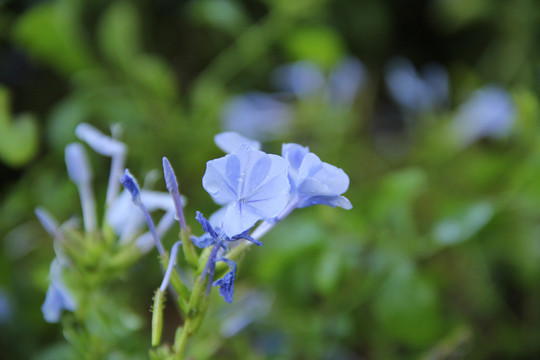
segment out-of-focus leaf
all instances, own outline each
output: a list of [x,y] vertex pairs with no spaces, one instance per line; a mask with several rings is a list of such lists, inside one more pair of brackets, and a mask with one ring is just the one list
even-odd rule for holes
[[136,55],[140,52],[140,29],[139,20],[136,8],[131,2],[121,1],[116,1],[111,4],[101,19],[98,30],[99,42],[102,51],[107,57],[111,61],[121,64],[128,62]]
[[327,251],[322,253],[315,271],[314,274],[314,283],[318,291],[326,295],[332,294],[337,287],[343,264],[342,254],[333,249],[328,249]]
[[395,267],[383,284],[380,292],[374,302],[374,312],[378,323],[384,331],[398,341],[409,346],[419,347],[427,345],[439,336],[441,325],[437,294],[432,284],[418,274],[410,264],[405,263]]
[[62,153],[66,145],[76,139],[74,134],[76,126],[85,120],[87,115],[86,110],[83,105],[74,98],[61,102],[51,113],[47,126],[47,138],[49,143],[58,153]]
[[149,94],[140,94],[144,96],[151,94],[153,98],[162,100],[166,102],[176,100],[177,92],[174,73],[169,69],[165,63],[158,58],[150,56],[145,56],[141,55],[132,59],[127,70],[136,82],[137,81]]
[[434,10],[440,19],[439,24],[441,25],[450,31],[455,31],[468,24],[489,15],[490,8],[490,4],[489,0],[439,0],[433,3]]
[[14,40],[33,56],[46,62],[59,71],[70,74],[74,72],[90,66],[92,62],[90,52],[86,46],[86,42],[79,25],[77,2],[64,0],[45,2],[32,8],[19,19],[14,28],[13,36]]
[[471,204],[459,209],[454,216],[443,219],[436,224],[433,230],[433,236],[436,242],[442,245],[452,245],[460,243],[469,239],[487,225],[492,218],[495,212],[493,206],[488,202],[483,201]]
[[381,217],[393,209],[411,205],[411,204],[425,188],[427,184],[427,177],[423,170],[418,168],[409,168],[391,174],[384,178],[380,186],[377,201],[373,210],[376,217]]
[[9,96],[8,91],[4,88],[0,87],[0,159],[10,166],[17,167],[24,165],[34,157],[38,147],[38,128],[35,118],[29,114],[23,114],[19,115],[14,119],[11,118],[9,107]]
[[294,31],[284,39],[284,45],[286,49],[293,61],[306,60],[310,61],[324,68],[329,68],[338,62],[344,56],[345,52],[343,42],[337,33],[332,29],[328,27],[312,27],[304,28]]
[[210,0],[206,1],[199,1],[193,2],[191,8],[193,19],[199,23],[213,27],[220,30],[226,31],[232,34],[236,34],[247,25],[248,21],[243,9],[236,1],[224,0]]

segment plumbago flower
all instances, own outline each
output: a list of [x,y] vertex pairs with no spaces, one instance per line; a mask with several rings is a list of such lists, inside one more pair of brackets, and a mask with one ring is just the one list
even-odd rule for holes
[[408,114],[415,115],[424,113],[435,110],[443,106],[448,102],[449,90],[449,83],[447,71],[442,65],[435,63],[426,64],[419,73],[408,59],[402,57],[398,57],[390,60],[386,65],[385,74],[385,80],[389,93],[396,103]]
[[[84,229],[89,239],[87,243],[79,244],[77,238],[71,238],[70,234],[77,231],[72,221],[59,225],[52,215],[42,208],[37,208],[35,212],[38,219],[46,231],[53,237],[56,256],[51,264],[50,275],[50,284],[42,310],[43,316],[47,322],[59,322],[62,310],[74,311],[78,308],[77,299],[64,281],[64,275],[76,266],[77,259],[73,259],[73,254],[66,254],[65,247],[71,248],[75,245],[83,249],[87,246],[92,246],[91,238],[99,237],[97,225],[96,206],[92,185],[93,174],[84,147],[81,143],[73,143],[66,146],[65,157],[68,175],[78,188],[82,210]],[[118,240],[118,244],[126,247],[133,242],[141,255],[149,251],[153,245],[152,234],[148,232],[141,235],[141,229],[145,218],[139,215],[137,208],[129,201],[129,195],[127,191],[119,193],[119,180],[124,165],[127,148],[123,143],[114,138],[105,135],[95,128],[88,124],[82,123],[76,127],[76,135],[98,153],[105,156],[111,157],[111,168],[106,197],[105,227],[110,227]],[[141,193],[141,198],[147,205],[150,211],[159,210],[166,210],[157,227],[157,232],[162,235],[167,231],[174,221],[174,205],[168,194],[144,190]]]
[[501,87],[496,85],[487,85],[473,92],[469,99],[460,106],[451,124],[451,128],[452,134],[462,146],[466,146],[481,138],[487,137],[495,139],[500,139],[509,135],[516,119],[516,112],[515,105],[509,93]]
[[[224,157],[208,162],[206,171],[203,177],[203,186],[216,202],[223,207],[210,217],[210,222],[197,212],[197,219],[206,233],[200,237],[192,237],[192,241],[200,248],[213,246],[207,265],[202,274],[202,278],[209,274],[208,285],[212,281],[216,261],[226,261],[231,270],[224,278],[214,282],[214,286],[221,286],[220,293],[228,303],[232,300],[236,267],[232,260],[218,256],[219,251],[227,251],[226,242],[244,239],[257,245],[262,245],[258,239],[295,209],[319,204],[352,209],[350,201],[341,195],[346,191],[349,185],[349,179],[343,170],[322,161],[306,147],[296,144],[283,144],[282,157],[259,151],[260,143],[231,132],[216,135],[215,143],[226,152],[233,151]],[[249,236],[250,229],[260,220],[264,220],[260,226]]]

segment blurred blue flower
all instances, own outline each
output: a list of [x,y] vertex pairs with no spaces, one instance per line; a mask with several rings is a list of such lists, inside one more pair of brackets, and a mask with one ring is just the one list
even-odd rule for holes
[[358,93],[363,87],[367,80],[367,72],[364,65],[357,59],[353,57],[347,57],[340,61],[330,72],[328,78],[324,75],[322,70],[316,65],[306,61],[302,61],[291,64],[284,65],[276,69],[273,76],[277,88],[284,92],[292,94],[299,98],[304,98],[319,94],[323,94],[332,106],[350,106]]
[[50,273],[50,284],[48,288],[45,300],[41,308],[41,310],[45,320],[50,323],[54,323],[59,321],[63,310],[75,311],[77,307],[77,304],[62,280],[62,274],[64,267],[58,257],[51,262]]
[[264,219],[270,219],[278,215],[288,202],[290,185],[287,177],[288,163],[282,158],[276,155],[268,154],[245,145],[242,145],[237,151],[224,157],[207,162],[207,167],[203,179],[203,186],[217,204],[225,206],[221,218],[215,222],[228,237],[248,231],[257,221]]
[[474,92],[466,102],[460,106],[453,120],[452,127],[453,133],[461,144],[467,145],[483,137],[498,138],[502,138],[509,134],[513,127],[516,115],[516,109],[511,97],[505,89],[494,85],[488,85]]
[[348,189],[349,183],[349,178],[343,170],[322,161],[314,154],[309,152],[309,148],[296,144],[283,144],[282,151],[283,157],[288,160],[290,166],[288,174],[291,186],[291,198],[296,198],[298,208],[320,204],[327,205],[334,207],[338,206],[347,209],[351,209],[352,205],[349,200],[341,195]]
[[385,77],[386,84],[391,97],[404,109],[415,114],[431,111],[440,107],[447,103],[449,90],[448,75],[444,67],[435,63],[431,63],[424,66],[419,75],[411,62],[405,58],[399,57],[389,61],[386,66]]
[[273,76],[274,83],[276,84],[277,88],[285,92],[293,94],[300,98],[308,96],[321,91],[325,83],[325,78],[320,68],[316,65],[308,61],[300,61],[290,64],[282,65],[275,70]]
[[255,92],[240,95],[235,97],[225,104],[221,115],[225,130],[241,133],[243,135],[252,138],[262,140],[274,137],[287,131],[292,116],[290,107],[286,104],[278,100],[275,96],[267,94]]

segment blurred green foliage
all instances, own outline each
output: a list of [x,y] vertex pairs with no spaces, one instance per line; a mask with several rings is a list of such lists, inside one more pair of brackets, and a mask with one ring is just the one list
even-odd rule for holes
[[[307,146],[321,158],[346,170],[352,182],[346,195],[355,207],[350,211],[316,207],[295,212],[263,239],[265,246],[247,254],[239,270],[234,304],[213,301],[210,314],[189,349],[194,359],[384,359],[537,358],[540,354],[540,217],[539,49],[537,44],[540,4],[529,0],[506,2],[482,0],[467,1],[269,0],[127,1],[0,1],[0,235],[0,295],[10,306],[0,308],[0,357],[7,359],[57,359],[70,357],[61,327],[44,323],[39,309],[46,291],[48,266],[53,256],[52,241],[39,226],[31,210],[41,204],[62,220],[80,212],[76,190],[66,177],[62,148],[74,139],[73,128],[83,120],[105,129],[115,122],[124,125],[123,139],[129,146],[128,165],[134,173],[143,174],[159,166],[166,155],[176,169],[182,192],[189,198],[188,221],[198,209],[207,213],[217,209],[200,185],[206,161],[221,155],[213,143],[213,135],[221,131],[220,112],[228,99],[250,90],[270,91],[272,70],[281,64],[308,59],[328,71],[348,53],[364,61],[370,77],[351,108],[338,110],[317,96],[290,102],[294,112],[291,130],[265,144],[267,150],[278,152],[280,142],[296,142]],[[449,72],[451,91],[448,107],[409,119],[391,102],[384,86],[384,62],[396,55],[408,56],[417,67],[433,60],[443,63]],[[464,148],[450,142],[446,132],[457,109],[475,89],[492,82],[502,84],[511,94],[518,113],[511,135],[501,140],[480,140]],[[96,293],[96,310],[118,315],[121,330],[109,336],[144,358],[143,345],[149,345],[152,293],[161,280],[155,256],[149,256],[136,265],[128,277],[118,280],[124,293],[115,295],[127,304],[121,310]],[[230,338],[222,331],[229,311],[243,311],[241,297],[254,291],[269,299],[272,307]],[[92,154],[98,197],[104,195],[109,164]],[[166,308],[165,340],[172,342],[176,320],[173,309]],[[94,326],[105,334],[116,329],[96,314]]]

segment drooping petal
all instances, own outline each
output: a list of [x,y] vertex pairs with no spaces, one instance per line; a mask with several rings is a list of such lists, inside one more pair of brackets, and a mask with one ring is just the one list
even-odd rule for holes
[[220,258],[215,261],[221,261],[226,262],[229,267],[231,271],[227,273],[224,277],[215,281],[215,282],[211,285],[215,287],[219,286],[219,293],[227,303],[231,303],[233,299],[234,291],[234,284],[236,272],[236,263],[230,259],[224,258]]
[[236,151],[242,145],[246,145],[258,150],[261,148],[261,143],[257,141],[252,140],[237,133],[238,132],[228,131],[230,132],[225,132],[215,135],[214,140],[217,146],[222,150],[227,153],[232,153]]
[[303,198],[301,202],[297,206],[298,208],[302,208],[311,206],[316,205],[325,205],[333,207],[340,207],[346,210],[350,210],[353,207],[350,201],[346,197],[338,195],[333,196],[312,196]]
[[217,239],[218,235],[215,231],[213,227],[203,215],[198,210],[196,213],[196,220],[200,223],[202,227],[205,232],[209,233],[212,238]]

